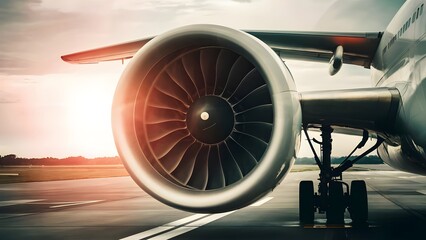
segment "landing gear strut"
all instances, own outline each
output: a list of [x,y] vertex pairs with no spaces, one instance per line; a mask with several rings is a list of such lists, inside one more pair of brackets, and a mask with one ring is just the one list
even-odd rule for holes
[[328,125],[324,125],[320,127],[321,133],[322,141],[314,140],[314,142],[321,145],[321,160],[317,155],[307,131],[307,125],[303,128],[308,140],[308,142],[314,154],[315,160],[320,169],[318,190],[315,194],[313,181],[301,181],[299,187],[299,212],[300,222],[304,224],[313,224],[315,212],[322,214],[326,213],[327,223],[334,224],[344,223],[344,213],[348,208],[353,224],[364,224],[368,219],[368,201],[365,181],[360,180],[352,181],[351,186],[342,181],[342,173],[351,167],[354,163],[374,150],[384,141],[379,136],[375,145],[353,160],[348,160],[357,148],[362,148],[368,140],[368,133],[365,129],[362,140],[343,162],[339,166],[335,168],[331,166],[332,139],[331,134],[334,130]]

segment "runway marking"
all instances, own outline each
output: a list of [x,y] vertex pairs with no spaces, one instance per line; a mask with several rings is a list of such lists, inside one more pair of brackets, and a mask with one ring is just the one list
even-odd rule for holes
[[32,202],[43,201],[44,199],[23,199],[19,200],[14,200],[0,201],[0,207],[10,206],[15,205],[24,204]]
[[156,228],[155,228],[136,234],[119,240],[134,240],[145,239],[151,236],[164,232],[168,231],[174,228],[173,226],[161,226]]
[[217,214],[212,214],[209,216],[188,224],[185,226],[192,227],[199,227],[214,221],[226,216],[235,212],[235,210],[233,211]]
[[19,176],[19,173],[0,173],[0,176]]
[[219,214],[197,214],[169,223],[163,225],[159,227],[155,228],[139,233],[120,239],[121,240],[129,240],[150,239],[155,240],[153,239],[159,240],[159,239],[163,240],[172,238],[185,233],[196,229],[202,226],[217,220],[230,214],[236,211],[230,211],[232,212],[227,212]]
[[185,233],[196,229],[198,227],[188,227],[185,226],[178,228],[172,231],[167,232],[163,234],[154,237],[152,238],[148,238],[151,240],[164,240],[168,239],[181,235]]
[[30,213],[23,213],[19,214],[0,214],[0,219],[10,218],[14,217],[18,217],[30,215]]
[[422,177],[424,176],[401,176],[397,178],[404,179],[410,179]]
[[350,225],[341,224],[339,225],[305,225],[304,228],[307,229],[341,229],[352,228],[352,226]]
[[66,202],[58,202],[54,204],[61,204],[59,205],[50,206],[49,208],[58,208],[71,206],[87,204],[94,203],[102,201],[103,200],[93,200],[89,201],[82,201]]
[[262,199],[261,199],[254,203],[249,206],[253,207],[257,207],[260,206],[269,201],[273,199],[273,197],[266,197]]
[[389,171],[375,171],[375,173],[378,173],[384,175],[390,175],[403,174],[407,174],[406,172],[400,171],[391,170]]
[[[139,233],[120,239],[123,240],[149,239],[169,239],[193,230],[197,228],[217,220],[230,214],[236,211],[232,211],[219,214],[196,214],[173,222],[165,224],[161,226]],[[260,206],[273,199],[273,197],[266,197],[250,205],[252,207],[256,207]]]
[[26,188],[22,188],[10,187],[0,187],[0,191],[23,191],[27,190]]
[[171,231],[169,231],[149,239],[152,240],[163,240],[170,239],[185,233],[196,229],[202,226],[212,222],[228,215],[236,211],[230,211],[232,212],[227,212],[219,214],[213,214],[209,216],[196,221],[190,223],[181,227],[175,229]]
[[150,237],[151,236],[170,230],[177,227],[199,219],[204,217],[208,215],[209,214],[195,214],[185,218],[165,224],[159,227],[155,228],[133,235],[120,239],[123,240],[137,240]]

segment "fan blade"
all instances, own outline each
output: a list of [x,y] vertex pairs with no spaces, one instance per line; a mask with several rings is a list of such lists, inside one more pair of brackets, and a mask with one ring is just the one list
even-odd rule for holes
[[221,160],[219,156],[219,152],[218,147],[217,145],[212,145],[210,151],[208,161],[208,181],[206,189],[215,189],[225,187],[225,179],[221,163]]
[[216,68],[217,60],[220,50],[219,48],[206,48],[201,50],[200,56],[201,68],[205,83],[205,95],[213,94],[214,93],[214,89],[216,78]]
[[182,113],[182,112],[170,109],[165,109],[153,107],[148,106],[146,110],[146,124],[153,124],[165,122],[170,121],[184,121],[186,118],[185,114]]
[[167,172],[170,173],[175,170],[182,160],[185,153],[188,149],[195,141],[192,137],[189,136],[184,138],[174,145],[170,151],[165,155],[161,158],[159,160],[162,165]]
[[251,92],[245,97],[234,105],[233,107],[236,112],[241,112],[248,109],[261,105],[270,104],[272,104],[268,88],[266,85],[264,85]]
[[181,140],[186,137],[189,136],[189,132],[185,129],[181,130],[178,130],[171,133],[158,140],[150,142],[153,151],[157,157],[157,158],[161,158],[165,156],[168,152],[170,152],[173,147]]
[[221,95],[225,88],[226,83],[228,79],[229,73],[233,64],[237,60],[238,56],[237,54],[231,51],[226,49],[222,49],[219,54],[216,65],[216,77],[214,90],[214,94],[217,95]]
[[201,69],[200,60],[201,62],[200,55],[200,51],[195,51],[190,53],[183,56],[182,59],[183,64],[186,71],[189,76],[195,85],[197,89],[199,96],[204,96],[205,94],[205,82]]
[[221,163],[223,168],[223,171],[226,183],[227,186],[238,181],[239,180],[243,178],[243,175],[240,168],[233,157],[225,142],[224,142],[219,145],[219,150]]
[[273,126],[271,123],[259,122],[245,122],[241,123],[237,123],[235,126],[235,129],[241,132],[246,133],[250,135],[256,136],[257,138],[261,139],[266,142],[269,142],[272,132]]
[[190,178],[194,170],[195,162],[196,162],[196,158],[201,149],[202,145],[200,143],[196,142],[189,147],[183,156],[182,159],[179,164],[176,168],[172,173],[172,175],[182,183],[182,184],[187,185]]
[[208,178],[208,159],[210,148],[209,146],[205,145],[203,145],[196,158],[194,169],[192,173],[192,175],[188,183],[188,185],[197,189],[204,190],[206,189]]
[[166,94],[174,97],[177,99],[181,100],[185,105],[189,105],[192,101],[190,94],[180,85],[175,82],[170,76],[168,73],[164,72],[159,77],[155,84],[156,84],[155,87],[159,90]]
[[233,139],[230,137],[225,141],[232,155],[240,168],[243,175],[244,176],[250,172],[257,164],[257,160],[245,149]]
[[229,73],[227,81],[223,92],[222,95],[225,98],[229,98],[244,78],[254,67],[249,61],[244,58],[244,57],[240,56],[233,64]]
[[146,128],[146,130],[149,141],[154,141],[158,140],[175,131],[186,129],[186,125],[185,122],[173,121],[169,121],[171,122],[166,122],[155,124],[153,124]]
[[154,88],[149,97],[149,106],[160,108],[167,109],[177,110],[185,114],[186,114],[188,107],[183,104],[183,102],[179,100],[174,97],[168,95]]
[[229,97],[228,101],[232,104],[234,104],[242,99],[255,89],[263,85],[265,85],[265,81],[264,80],[260,74],[257,69],[252,69],[241,81],[239,85],[235,90],[233,94]]
[[232,134],[233,139],[238,143],[253,156],[255,157],[258,163],[261,159],[268,145],[267,143],[260,139],[248,134],[234,131]]
[[169,65],[166,70],[170,77],[179,85],[190,95],[192,100],[196,99],[199,97],[197,89],[195,85],[186,72],[182,62],[180,59],[180,61],[176,61]]
[[272,123],[273,121],[273,108],[272,104],[267,104],[263,105],[260,105],[244,111],[237,113],[235,118],[237,123],[248,122],[263,122]]

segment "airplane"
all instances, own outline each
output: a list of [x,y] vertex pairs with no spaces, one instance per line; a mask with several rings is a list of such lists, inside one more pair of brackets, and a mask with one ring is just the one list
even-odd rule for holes
[[[244,31],[216,25],[189,25],[169,31],[158,36],[61,56],[68,63],[83,64],[132,58],[122,75],[116,89],[112,109],[112,125],[115,143],[121,159],[133,179],[144,191],[165,204],[186,211],[208,213],[226,212],[247,206],[263,197],[274,189],[290,170],[296,158],[302,133],[305,133],[320,171],[317,192],[311,180],[301,181],[299,187],[299,217],[301,223],[312,224],[316,214],[326,214],[327,223],[342,223],[347,209],[354,224],[368,222],[368,200],[365,180],[353,180],[350,185],[343,181],[342,174],[361,158],[375,150],[384,162],[396,169],[426,176],[426,20],[424,12],[425,0],[413,0],[405,3],[395,15],[384,32],[355,33],[329,32]],[[344,63],[371,69],[372,88],[322,91],[297,92],[292,75],[285,64],[286,59],[296,59],[306,61],[328,62],[330,75],[337,74]],[[332,132],[362,136],[362,140],[354,149],[363,148],[369,136],[377,142],[358,157],[350,159],[353,151],[340,166],[331,166]],[[321,141],[310,138],[308,130],[321,131]],[[316,153],[313,143],[321,144],[321,157]]]

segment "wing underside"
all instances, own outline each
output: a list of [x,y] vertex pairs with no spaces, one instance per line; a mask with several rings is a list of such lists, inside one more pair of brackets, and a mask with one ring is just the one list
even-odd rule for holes
[[91,64],[108,61],[121,60],[132,58],[136,52],[153,38],[147,38],[135,41],[118,44],[94,49],[83,51],[61,56],[62,60],[70,63],[77,64]]
[[313,61],[328,62],[336,48],[340,45],[344,48],[343,62],[347,64],[353,64],[369,68],[381,38],[382,33],[338,33],[316,32],[278,32],[256,31],[249,31],[248,33],[258,38],[267,44],[278,53],[283,60],[288,59],[296,59],[308,61]]
[[[245,31],[258,38],[270,46],[274,51],[278,53],[283,60],[288,59],[295,59],[309,61],[313,61],[328,62],[337,46],[343,46],[344,52],[343,59],[344,63],[362,66],[369,68],[375,53],[381,37],[381,33],[337,33],[315,32],[284,32],[262,31]],[[130,58],[142,47],[152,39],[152,37],[125,43],[79,52],[62,56],[62,59],[67,62],[79,64],[96,63],[104,61],[109,61],[126,59]]]

